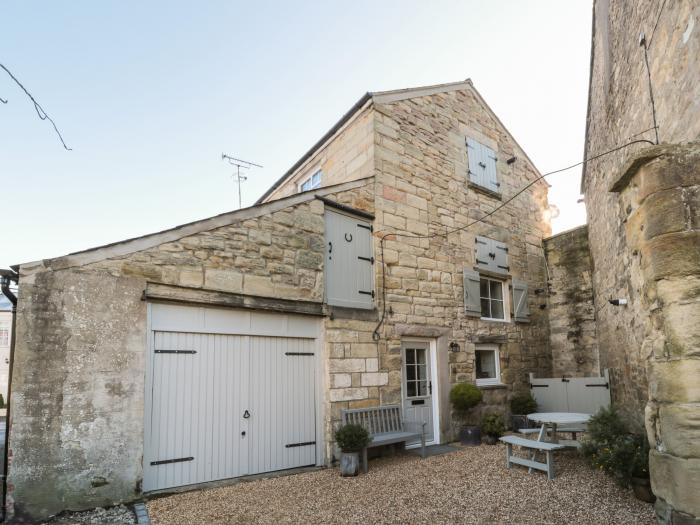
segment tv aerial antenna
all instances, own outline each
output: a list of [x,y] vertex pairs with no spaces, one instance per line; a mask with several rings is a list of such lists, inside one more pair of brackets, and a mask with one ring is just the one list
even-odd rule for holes
[[236,171],[233,175],[234,179],[238,186],[239,208],[240,210],[242,207],[242,203],[241,182],[245,182],[247,180],[247,176],[241,174],[241,169],[247,170],[253,167],[262,168],[264,167],[252,162],[232,157],[222,152],[221,158],[236,167]]

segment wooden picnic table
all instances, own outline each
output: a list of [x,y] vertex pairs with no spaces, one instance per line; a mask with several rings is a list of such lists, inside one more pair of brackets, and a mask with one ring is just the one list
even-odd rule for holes
[[[554,443],[558,443],[557,432],[565,429],[572,432],[579,430],[574,426],[586,424],[589,420],[592,414],[564,412],[544,412],[542,413],[533,413],[527,415],[528,419],[541,425],[540,431],[538,437],[538,441],[547,441],[547,430],[551,428],[551,438],[550,442]],[[563,427],[559,428],[560,424]]]

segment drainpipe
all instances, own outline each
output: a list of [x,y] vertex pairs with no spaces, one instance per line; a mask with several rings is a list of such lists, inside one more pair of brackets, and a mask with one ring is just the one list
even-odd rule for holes
[[10,404],[11,400],[14,351],[15,346],[17,299],[16,295],[11,291],[10,286],[11,281],[18,285],[19,279],[18,273],[12,270],[4,270],[0,269],[0,288],[5,296],[9,299],[12,304],[12,313],[8,383],[8,389],[6,403],[7,415],[6,419],[4,460],[4,469],[2,478],[3,482],[2,517],[3,521],[6,521],[7,509],[7,483],[9,452],[10,419],[11,411]]

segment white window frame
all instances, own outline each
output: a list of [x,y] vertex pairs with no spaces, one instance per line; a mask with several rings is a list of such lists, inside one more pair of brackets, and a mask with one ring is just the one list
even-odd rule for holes
[[[312,174],[305,178],[301,180],[298,184],[298,190],[301,194],[301,192],[310,191],[316,189],[320,187],[322,182],[323,174],[321,168],[314,170]],[[303,186],[309,182],[311,183],[310,187],[306,189],[303,189]],[[314,186],[313,180],[318,174],[318,181]]]
[[[503,385],[501,378],[500,357],[499,349],[497,345],[476,345],[475,349],[474,364],[474,368],[475,384],[478,386],[494,386]],[[493,351],[495,359],[495,366],[496,378],[476,378],[477,364],[477,351]]]
[[[481,320],[510,323],[510,306],[507,292],[508,290],[506,281],[491,277],[480,273],[480,281],[485,280],[500,283],[502,288],[503,318],[484,317],[482,312]],[[482,298],[480,293],[480,305]],[[489,296],[489,301],[493,300]]]

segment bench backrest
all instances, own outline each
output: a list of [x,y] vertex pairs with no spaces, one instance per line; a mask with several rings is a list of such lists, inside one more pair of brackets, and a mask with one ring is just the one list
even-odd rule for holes
[[396,405],[356,409],[342,410],[342,420],[343,424],[358,424],[362,426],[372,435],[395,432],[404,432],[401,406]]

